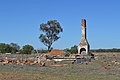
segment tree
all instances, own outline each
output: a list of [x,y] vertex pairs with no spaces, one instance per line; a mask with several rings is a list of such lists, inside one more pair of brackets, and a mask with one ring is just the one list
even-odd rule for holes
[[1,43],[0,44],[0,53],[11,53],[12,48],[11,47],[9,44]]
[[77,52],[77,46],[75,45],[73,46],[69,49],[69,48],[64,49],[65,52],[72,54],[76,54]]
[[72,48],[71,46],[71,53],[77,53],[77,46],[75,44]]
[[0,53],[5,53],[5,47],[6,49],[5,45],[7,44],[3,43],[0,43]]
[[58,36],[60,32],[63,32],[63,29],[61,27],[59,22],[56,21],[58,20],[52,20],[48,21],[45,25],[44,23],[40,24],[40,30],[45,34],[41,34],[39,37],[40,41],[46,46],[48,47],[48,51],[52,50],[52,47],[51,47],[53,43],[59,39],[61,37]]
[[15,53],[20,50],[20,46],[15,43],[11,43],[10,46],[12,47],[12,51],[10,52]]
[[70,51],[71,50],[67,48],[63,50],[65,51],[64,55],[65,57],[69,57],[71,53]]
[[19,53],[27,54],[31,54],[34,49],[33,46],[29,45],[25,45],[24,47],[23,45],[21,52]]

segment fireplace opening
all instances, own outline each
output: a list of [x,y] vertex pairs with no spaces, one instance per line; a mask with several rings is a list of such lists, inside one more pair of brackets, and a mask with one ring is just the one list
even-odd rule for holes
[[86,49],[85,48],[81,48],[80,50],[80,54],[86,54]]

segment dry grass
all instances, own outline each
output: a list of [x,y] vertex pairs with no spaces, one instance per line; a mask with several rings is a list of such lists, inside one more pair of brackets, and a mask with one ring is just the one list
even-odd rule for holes
[[100,53],[95,56],[96,58],[96,60],[86,64],[87,63],[78,63],[73,64],[65,62],[63,63],[58,63],[54,66],[48,65],[48,63],[45,67],[41,67],[38,65],[22,65],[10,64],[2,65],[0,62],[0,80],[120,80],[120,53],[102,53],[104,54]]

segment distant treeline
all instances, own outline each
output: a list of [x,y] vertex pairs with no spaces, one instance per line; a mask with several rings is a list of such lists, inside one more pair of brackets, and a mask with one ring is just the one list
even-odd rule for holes
[[34,46],[28,45],[24,45],[21,49],[20,46],[18,44],[14,43],[7,44],[5,43],[0,43],[0,54],[3,53],[15,53],[13,54],[17,53],[26,54],[36,53],[36,50],[32,47]]
[[120,49],[116,48],[112,48],[114,49],[92,49],[91,52],[120,52]]
[[9,53],[14,54],[18,53],[16,54],[29,54],[42,53],[47,53],[47,50],[45,49],[36,49],[38,50],[34,49],[35,48],[31,45],[27,44],[21,47],[16,43],[12,43],[8,44],[4,43],[0,43],[0,54]]
[[[90,52],[120,52],[120,49],[116,48],[111,48],[113,49],[91,49]],[[75,44],[73,47],[65,49],[63,50],[69,52],[70,54],[77,53],[78,52],[77,47]]]
[[[45,49],[39,49],[35,50],[33,46],[28,44],[21,47],[17,44],[15,43],[5,44],[7,43],[0,43],[0,53],[15,53],[26,54],[30,54],[35,53],[33,54],[38,53],[45,53],[49,52]],[[89,51],[94,52],[120,52],[120,49],[116,48],[112,48],[114,49],[92,49]],[[64,50],[66,54],[66,55],[71,54],[76,54],[78,52],[77,47],[75,44],[74,46],[73,46],[70,48],[68,48],[64,49]]]

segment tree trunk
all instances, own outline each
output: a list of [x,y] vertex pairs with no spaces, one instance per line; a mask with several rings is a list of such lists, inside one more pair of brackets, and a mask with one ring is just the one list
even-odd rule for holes
[[51,46],[48,46],[48,52],[52,51],[51,50],[51,48],[50,50]]

